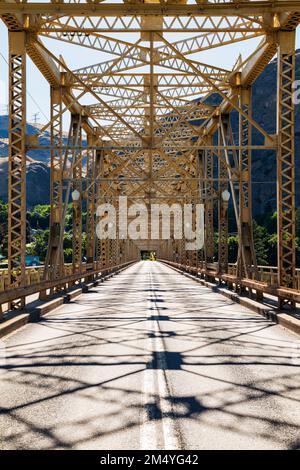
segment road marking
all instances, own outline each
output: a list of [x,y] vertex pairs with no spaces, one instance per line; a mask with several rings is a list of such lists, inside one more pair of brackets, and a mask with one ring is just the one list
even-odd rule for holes
[[[167,366],[164,343],[161,337],[161,332],[159,326],[159,320],[152,319],[147,322],[150,334],[145,342],[145,346],[146,350],[151,351],[156,359],[156,369],[152,368],[145,369],[143,376],[143,392],[144,418],[141,427],[140,447],[144,450],[150,449],[157,450],[162,448],[168,450],[175,450],[181,448],[176,429],[174,419],[172,418],[173,412],[172,404],[169,399],[172,395],[171,390],[171,385],[168,383],[166,370]],[[152,274],[149,272],[149,282],[147,307],[148,307],[149,316],[153,316],[153,307],[155,303],[155,297],[152,290]],[[160,419],[154,419],[149,416],[149,409],[155,404],[159,409],[161,414]],[[159,423],[162,429],[164,446],[159,446],[158,440],[159,432]]]
[[142,389],[143,397],[143,415],[141,428],[140,433],[140,448],[143,450],[152,450],[150,449],[158,450],[159,448],[158,441],[157,422],[149,416],[149,412],[151,408],[154,404],[155,390],[155,380],[154,373],[153,369],[144,369],[143,376],[143,391]]
[[[143,414],[142,423],[140,431],[140,448],[143,450],[159,450],[159,445],[158,440],[159,434],[156,420],[150,416],[150,411],[156,405],[155,401],[156,391],[156,380],[154,368],[146,368],[143,372],[142,383],[143,405]],[[145,340],[145,351],[149,351],[150,355],[152,351],[152,338],[151,338],[150,333]],[[148,288],[147,296],[148,296],[146,313],[148,316],[152,306],[150,297],[151,293],[150,288]],[[153,322],[146,319],[146,329],[149,325],[149,333],[151,330],[150,324]]]
[[167,364],[164,345],[161,336],[160,338],[161,332],[159,328],[158,321],[154,320],[152,322],[152,331],[154,332],[153,343],[153,352],[156,351],[157,369],[158,392],[161,414],[162,415],[161,419],[165,446],[163,447],[167,450],[173,450],[180,449],[179,440],[178,442],[174,419],[172,418],[173,412],[172,404],[169,399],[172,395],[170,388],[170,384],[168,383],[166,369],[167,371]]

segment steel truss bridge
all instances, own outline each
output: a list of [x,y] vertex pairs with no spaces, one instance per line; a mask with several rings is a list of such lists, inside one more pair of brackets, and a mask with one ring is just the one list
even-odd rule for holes
[[[132,0],[116,3],[98,0],[37,2],[0,0],[0,17],[7,27],[9,43],[9,121],[8,234],[9,238],[8,271],[2,273],[0,303],[14,309],[24,306],[28,296],[39,294],[41,298],[120,268],[137,260],[141,249],[154,249],[160,259],[174,266],[263,299],[264,293],[278,297],[280,305],[300,302],[299,277],[295,262],[295,170],[293,85],[295,78],[295,30],[300,21],[300,1],[195,0]],[[115,203],[119,196],[127,196],[129,203],[203,203],[205,211],[205,241],[203,250],[186,251],[184,239],[152,241],[134,241],[121,239],[101,240],[95,236],[96,207],[103,202]],[[267,148],[277,153],[278,267],[261,268],[257,265],[253,237],[251,197],[251,151],[264,152]],[[49,245],[45,266],[32,272],[25,267],[26,219],[26,153],[34,150],[49,149],[51,154],[51,212]],[[44,148],[37,136],[26,136],[26,64],[28,56],[49,84],[50,118],[39,133],[50,132],[50,146]],[[277,56],[278,65],[277,88],[277,131],[272,136],[253,117],[251,93],[253,83],[271,60]],[[237,57],[234,66],[229,69],[201,60],[201,53],[249,41],[248,58]],[[221,195],[230,190],[237,226],[239,244],[237,265],[228,265],[228,204]],[[63,246],[67,207],[75,189],[79,197],[73,201],[73,260],[70,266],[63,261]],[[75,69],[68,58],[54,52],[59,41],[73,46],[80,57],[108,57]],[[82,263],[82,212],[83,202],[87,210],[86,232],[87,236],[86,263]],[[218,261],[214,261],[214,229],[218,225]],[[231,115],[238,113],[238,136],[233,133]],[[255,146],[251,141],[253,129],[259,134],[263,143]],[[63,121],[68,116],[70,121],[68,137],[63,136]]]

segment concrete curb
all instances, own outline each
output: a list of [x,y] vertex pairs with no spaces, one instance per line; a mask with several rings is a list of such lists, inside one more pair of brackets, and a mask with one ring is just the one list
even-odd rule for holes
[[38,322],[43,315],[50,312],[55,309],[64,304],[64,299],[63,297],[59,297],[57,298],[52,300],[44,303],[41,305],[36,307],[29,311],[29,313],[30,317],[29,322]]
[[82,294],[83,290],[83,286],[81,287],[76,289],[68,293],[63,297],[64,303],[68,303],[69,302],[75,298]]
[[278,324],[287,329],[299,335],[300,335],[300,320],[289,314],[278,311],[272,307],[268,306],[249,298],[240,296],[240,295],[225,288],[219,288],[216,284],[206,281],[191,274],[183,271],[177,268],[166,263],[163,263],[178,272],[191,279],[199,283],[204,286],[209,288],[215,292],[220,294],[233,301],[263,316],[274,323]]
[[0,325],[0,338],[1,338],[9,334],[27,324],[29,321],[30,314],[26,313],[27,314],[23,314],[17,315],[9,319]]
[[278,313],[277,316],[277,323],[299,335],[300,335],[300,320],[287,314],[283,313]]

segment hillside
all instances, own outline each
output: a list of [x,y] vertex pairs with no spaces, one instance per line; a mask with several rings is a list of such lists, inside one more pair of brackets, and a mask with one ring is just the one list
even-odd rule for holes
[[[36,161],[38,162],[31,162],[27,163],[26,170],[27,199],[27,206],[30,208],[38,204],[49,204],[50,180],[50,169],[47,163]],[[7,168],[7,157],[0,158],[0,200],[7,201],[7,177],[8,173]]]
[[[8,116],[2,115],[0,118],[0,157],[8,157]],[[50,154],[48,150],[32,150],[27,153],[31,158],[35,160],[45,162],[49,162]],[[39,138],[39,144],[45,146],[50,144],[50,136],[48,132],[46,132],[41,136]],[[33,125],[28,123],[26,130],[27,135],[34,135],[38,133],[38,128]]]
[[[252,165],[253,195],[253,208],[255,214],[263,213],[276,207],[276,159],[275,152],[269,151],[259,152],[253,150]],[[256,81],[253,90],[253,118],[271,134],[276,133],[276,87],[277,65],[276,61],[272,61]],[[300,208],[300,109],[300,105],[296,105],[295,110],[295,129],[296,187],[296,205]],[[298,49],[296,57],[296,80],[300,80],[300,52]],[[262,138],[254,130],[253,135],[253,142],[256,144],[263,144]]]

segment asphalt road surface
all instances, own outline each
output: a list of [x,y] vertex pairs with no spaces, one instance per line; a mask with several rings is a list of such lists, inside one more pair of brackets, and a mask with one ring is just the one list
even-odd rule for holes
[[230,301],[158,262],[142,261],[131,267],[68,304],[47,315],[40,323],[29,324],[0,342],[2,366],[0,377],[0,449],[300,449],[300,443],[300,342],[298,337],[241,306]]

